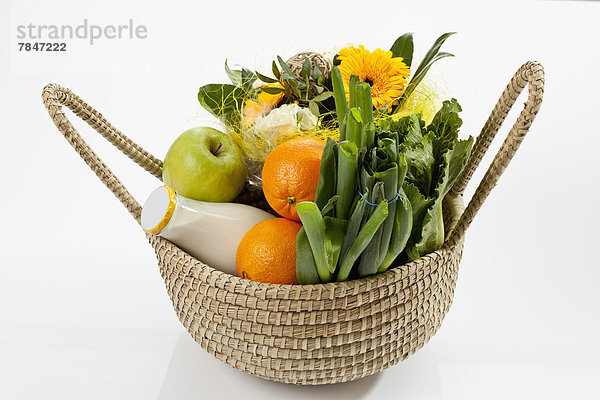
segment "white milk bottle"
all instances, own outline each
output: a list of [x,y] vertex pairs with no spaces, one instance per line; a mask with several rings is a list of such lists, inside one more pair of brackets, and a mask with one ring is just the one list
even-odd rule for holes
[[237,275],[235,264],[237,247],[245,233],[256,224],[274,216],[261,209],[243,204],[231,203],[219,203],[196,201],[176,194],[172,187],[162,186],[153,191],[148,197],[143,206],[141,217],[142,228],[147,232],[161,236],[170,241],[199,260],[215,268],[233,275]]

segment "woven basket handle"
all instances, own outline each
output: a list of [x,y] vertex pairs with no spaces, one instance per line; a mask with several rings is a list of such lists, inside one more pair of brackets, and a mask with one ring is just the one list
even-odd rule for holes
[[523,89],[528,85],[529,90],[528,97],[523,109],[484,176],[454,229],[449,235],[446,243],[451,246],[455,245],[462,240],[467,229],[484,202],[515,154],[528,131],[540,108],[543,96],[544,84],[544,71],[542,65],[537,62],[531,61],[522,65],[514,75],[502,94],[474,144],[471,156],[465,168],[451,189],[451,193],[455,195],[462,195],[468,183],[496,135],[510,110],[518,98]]
[[80,156],[98,177],[113,193],[127,209],[137,222],[140,223],[141,207],[123,184],[89,146],[73,126],[63,111],[62,105],[66,106],[76,115],[93,128],[112,144],[120,150],[132,160],[156,177],[161,180],[162,162],[114,128],[102,115],[68,89],[55,84],[49,84],[43,89],[42,98],[49,114],[57,128]]

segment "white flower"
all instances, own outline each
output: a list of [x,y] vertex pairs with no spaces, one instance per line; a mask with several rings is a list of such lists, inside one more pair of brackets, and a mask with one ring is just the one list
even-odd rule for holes
[[280,107],[273,110],[264,116],[257,117],[255,121],[255,129],[265,133],[275,131],[281,134],[286,134],[295,132],[297,129],[297,120],[296,115],[299,107],[295,104],[283,105]]
[[317,118],[309,109],[305,108],[301,108],[297,114],[298,124],[299,129],[304,131],[308,131],[313,130],[317,127]]
[[267,114],[256,118],[255,123],[255,129],[265,134],[270,133],[281,135],[287,135],[295,133],[301,130],[312,130],[316,128],[317,124],[317,118],[306,108],[302,108],[295,104],[286,104],[274,109]]

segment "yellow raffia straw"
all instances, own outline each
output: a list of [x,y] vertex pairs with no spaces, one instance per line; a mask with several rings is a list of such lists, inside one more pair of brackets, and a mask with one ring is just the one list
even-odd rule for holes
[[[229,127],[232,136],[247,158],[259,162],[263,162],[271,151],[278,145],[283,142],[298,137],[311,137],[326,141],[328,138],[339,139],[339,131],[333,122],[328,126],[323,126],[311,131],[298,131],[293,133],[278,136],[271,133],[263,133],[251,128],[239,129],[240,128]],[[416,113],[421,113],[424,121],[429,124],[441,105],[444,91],[443,86],[437,81],[429,80],[426,78],[416,88],[403,106],[402,110],[391,116],[395,120]],[[388,118],[389,114],[383,114],[379,118]]]
[[429,124],[441,106],[443,97],[443,92],[445,92],[439,83],[435,81],[428,80],[425,78],[413,91],[401,110],[392,116],[395,121],[405,116],[417,113],[421,113],[424,121]]
[[338,128],[320,127],[311,131],[298,131],[290,134],[286,134],[275,136],[271,133],[265,134],[253,129],[242,129],[244,130],[234,129],[230,131],[236,143],[242,150],[246,157],[255,161],[264,162],[269,153],[278,145],[288,140],[298,137],[310,137],[319,139],[325,141],[329,138],[339,140],[339,132]]

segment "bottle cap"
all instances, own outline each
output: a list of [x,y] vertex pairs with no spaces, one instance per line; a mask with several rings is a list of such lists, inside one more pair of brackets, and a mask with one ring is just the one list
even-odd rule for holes
[[172,188],[165,186],[161,186],[150,193],[143,206],[141,216],[141,225],[144,231],[154,234],[159,234],[168,224],[174,212],[176,204],[176,193]]

